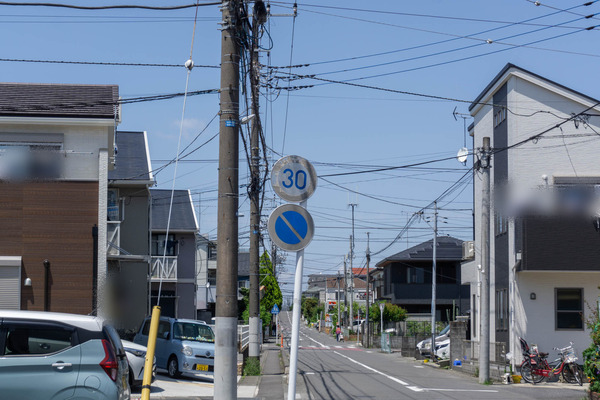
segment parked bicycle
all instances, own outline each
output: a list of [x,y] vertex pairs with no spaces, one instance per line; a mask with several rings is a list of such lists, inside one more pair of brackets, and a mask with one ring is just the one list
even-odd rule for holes
[[577,363],[577,357],[572,343],[568,346],[564,348],[553,348],[561,355],[557,359],[549,363],[547,360],[549,353],[539,352],[537,348],[531,349],[523,338],[519,338],[521,344],[523,357],[524,359],[521,365],[521,375],[524,381],[534,384],[542,382],[546,377],[551,381],[554,377],[557,381],[560,374],[562,374],[564,380],[569,383],[576,383],[582,386],[584,377],[582,368]]

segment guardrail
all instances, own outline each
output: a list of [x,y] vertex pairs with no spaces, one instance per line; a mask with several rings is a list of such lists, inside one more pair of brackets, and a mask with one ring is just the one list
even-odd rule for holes
[[238,325],[238,349],[240,353],[242,353],[248,348],[249,344],[249,325]]

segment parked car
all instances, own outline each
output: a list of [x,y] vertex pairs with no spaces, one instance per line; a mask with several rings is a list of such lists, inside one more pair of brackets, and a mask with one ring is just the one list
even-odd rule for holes
[[[215,338],[212,329],[202,321],[161,317],[159,322],[155,354],[157,368],[166,369],[170,377],[174,378],[178,377],[183,373],[197,375],[214,375],[214,368]],[[134,338],[134,344],[147,345],[151,319],[147,317],[143,323],[139,331]]]
[[128,367],[125,351],[116,330],[103,318],[71,314],[13,310],[0,310],[0,369],[2,398],[13,399],[64,399],[71,398],[95,400],[125,400],[130,398],[130,388],[128,382]]
[[[144,373],[145,361],[147,351],[147,347],[130,341],[122,340],[123,345],[126,352],[128,364],[129,364],[129,383],[131,387],[138,387],[142,385]],[[152,377],[152,382],[154,382],[156,375],[156,357],[154,357]]]
[[438,359],[443,359],[441,360],[449,359],[450,357],[450,339],[448,338],[440,342],[436,342],[436,347],[435,354]]
[[[427,338],[417,344],[417,348],[421,355],[425,356],[431,354],[431,338]],[[449,338],[450,326],[451,325],[447,325],[440,333],[435,339],[436,343],[437,348],[437,344],[442,342]]]

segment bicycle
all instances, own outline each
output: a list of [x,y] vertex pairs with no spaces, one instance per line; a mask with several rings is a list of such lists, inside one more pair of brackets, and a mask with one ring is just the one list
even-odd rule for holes
[[533,354],[524,339],[520,338],[524,359],[521,365],[521,375],[526,382],[534,384],[542,382],[546,378],[556,378],[558,381],[558,376],[562,373],[563,378],[566,382],[571,383],[583,384],[583,369],[576,363],[577,359],[571,341],[571,345],[564,348],[553,348],[559,352],[560,357],[549,364],[547,360],[548,353],[539,352],[534,348]]

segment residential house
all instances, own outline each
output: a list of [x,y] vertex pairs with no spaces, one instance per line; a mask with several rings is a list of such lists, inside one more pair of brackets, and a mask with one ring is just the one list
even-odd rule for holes
[[108,173],[107,232],[108,238],[107,247],[108,272],[111,291],[110,314],[114,319],[117,327],[126,330],[135,330],[150,312],[149,306],[150,246],[150,187],[155,184],[151,170],[150,159],[146,132],[136,132],[118,131],[116,138],[115,168]]
[[469,107],[474,122],[470,129],[476,150],[482,147],[483,137],[490,137],[493,150],[490,172],[491,190],[494,196],[491,202],[491,228],[484,236],[481,225],[483,187],[477,163],[474,173],[474,224],[475,228],[474,259],[463,265],[463,282],[471,285],[472,340],[480,341],[480,301],[478,288],[482,241],[484,237],[490,243],[490,341],[506,343],[519,364],[521,354],[518,337],[537,344],[541,351],[550,351],[554,347],[567,346],[572,340],[581,360],[581,351],[587,347],[590,339],[585,324],[598,300],[600,276],[600,236],[597,231],[598,223],[597,189],[600,184],[600,164],[596,161],[600,150],[600,115],[599,100],[571,89],[551,80],[509,63],[492,80]]
[[161,308],[161,315],[179,318],[195,319],[197,314],[196,303],[196,237],[198,229],[193,204],[189,190],[172,190],[151,189],[151,230],[152,234],[151,245],[151,301],[153,305],[160,304]]
[[107,266],[107,218],[108,174],[114,163],[114,136],[121,116],[118,104],[118,85],[96,85],[0,83],[0,227],[0,308],[43,310],[84,314],[105,314]]
[[216,242],[209,239],[207,235],[202,235],[198,234],[196,240],[196,280],[197,290],[196,295],[197,319],[210,323],[211,319],[215,314],[216,288],[216,273],[217,261]]
[[[431,314],[432,282],[433,252],[433,239],[427,241],[384,259],[377,263],[377,268],[382,269],[383,282],[380,288],[379,298],[387,300],[406,309],[409,314]],[[453,312],[463,313],[468,310],[469,300],[469,285],[461,285],[462,240],[451,237],[441,236],[437,238],[436,259],[436,320],[446,321],[452,316],[453,306],[458,308]]]

